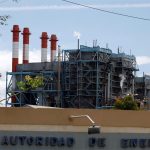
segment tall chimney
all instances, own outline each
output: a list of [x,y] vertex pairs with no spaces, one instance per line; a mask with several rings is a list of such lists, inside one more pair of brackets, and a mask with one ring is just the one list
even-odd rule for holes
[[42,32],[42,35],[40,39],[41,39],[41,62],[47,62],[47,40],[49,39],[47,33],[48,32]]
[[53,34],[52,34],[50,39],[51,43],[51,62],[53,62],[55,60],[56,56],[56,51],[57,43],[58,39],[57,41],[57,36]]
[[[18,25],[14,25],[13,28],[14,29],[10,31],[13,33],[13,38],[12,53],[12,72],[16,72],[17,68],[16,70],[19,60],[19,31],[20,33],[19,27]],[[12,90],[13,92],[16,88],[16,77],[14,74],[12,77]],[[14,103],[16,102],[16,98],[15,95],[12,94],[11,97],[11,102]]]
[[19,31],[20,33],[19,26],[18,25],[14,25],[13,28],[14,29],[10,31],[13,33],[13,38],[12,53],[12,72],[16,72],[16,68],[18,64],[19,58]]
[[22,35],[23,35],[23,64],[25,64],[29,63],[29,35],[32,33],[29,32],[29,28],[24,28]]

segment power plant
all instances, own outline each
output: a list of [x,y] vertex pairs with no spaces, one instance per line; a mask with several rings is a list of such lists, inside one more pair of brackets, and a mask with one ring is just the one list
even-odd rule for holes
[[[132,94],[134,96],[138,90],[138,83],[139,79],[136,76],[136,72],[138,69],[136,63],[136,59],[134,55],[128,55],[122,52],[118,48],[118,53],[113,53],[113,51],[107,47],[103,48],[99,46],[95,42],[92,47],[85,46],[83,45],[79,45],[79,39],[77,49],[73,49],[61,50],[60,46],[57,45],[58,37],[53,33],[49,38],[47,32],[42,32],[41,38],[41,62],[34,63],[30,63],[29,58],[29,39],[30,33],[29,28],[24,28],[22,35],[23,35],[23,63],[18,65],[19,59],[19,33],[21,32],[18,25],[14,25],[12,30],[13,36],[13,45],[12,72],[7,72],[6,81],[6,106],[17,106],[15,107],[23,106],[27,104],[56,107],[71,108],[108,108],[113,106],[114,100],[118,97],[123,97],[128,94]],[[19,89],[17,83],[21,81],[21,82],[25,82],[25,77],[28,75],[34,77],[39,76],[43,78],[43,85],[35,89],[26,90],[26,91]],[[50,62],[47,61],[47,50],[48,40],[50,41],[50,56],[48,56],[50,58]],[[149,89],[148,94],[150,94]]]

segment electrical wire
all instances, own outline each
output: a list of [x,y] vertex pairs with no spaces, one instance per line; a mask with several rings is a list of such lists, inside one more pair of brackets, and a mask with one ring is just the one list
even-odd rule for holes
[[99,11],[111,14],[122,16],[130,18],[142,20],[146,21],[150,21],[150,19],[148,18],[139,17],[125,14],[119,13],[112,11],[110,11],[98,8],[83,4],[74,2],[72,1],[66,0],[62,0],[62,1],[72,4],[84,7]]
[[[0,3],[1,4],[5,3],[10,0],[1,0]],[[17,0],[13,0],[11,1],[18,2],[18,0]]]

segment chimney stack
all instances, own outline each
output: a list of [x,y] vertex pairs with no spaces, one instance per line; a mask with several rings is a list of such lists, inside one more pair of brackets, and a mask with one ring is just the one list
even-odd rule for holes
[[18,25],[14,25],[13,28],[13,30],[11,31],[13,34],[13,38],[12,53],[12,72],[16,72],[16,68],[18,64],[19,60],[19,31],[20,33],[19,26]]
[[42,32],[42,35],[40,39],[41,39],[41,62],[47,62],[47,40],[49,39],[47,33],[48,32]]
[[56,57],[56,53],[57,43],[58,40],[56,35],[52,34],[50,38],[51,44],[51,62],[53,62],[54,61]]
[[[12,72],[16,72],[18,63],[19,61],[19,31],[20,33],[19,27],[18,25],[14,25],[13,28],[13,30],[11,31],[13,34],[13,38],[12,53]],[[16,86],[16,76],[13,75],[12,78],[12,90],[15,90]],[[13,94],[11,97],[11,102],[14,103],[16,102],[16,98]]]
[[24,28],[22,35],[23,35],[23,64],[28,64],[29,62],[29,35],[32,33],[29,32],[29,28]]

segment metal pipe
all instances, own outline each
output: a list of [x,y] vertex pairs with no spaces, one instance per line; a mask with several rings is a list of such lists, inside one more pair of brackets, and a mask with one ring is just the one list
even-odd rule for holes
[[109,102],[110,99],[110,73],[108,73],[108,85],[107,98]]
[[91,120],[90,121],[93,125],[94,127],[95,125],[95,123],[89,115],[72,115],[68,118],[72,119],[73,118],[81,118],[84,117],[89,119],[87,120]]
[[61,78],[61,57],[60,59],[61,55],[60,57],[61,53],[61,51],[60,53],[61,49],[59,45],[58,47],[58,84],[57,82],[58,86],[58,98],[56,102],[57,107],[60,107],[61,105],[61,100],[60,102],[61,96],[61,82],[60,84]]

